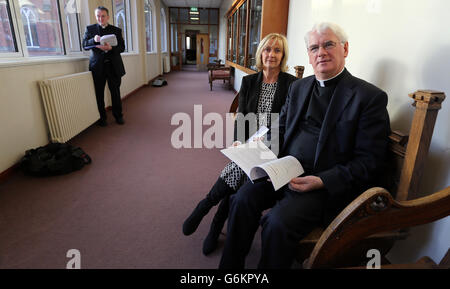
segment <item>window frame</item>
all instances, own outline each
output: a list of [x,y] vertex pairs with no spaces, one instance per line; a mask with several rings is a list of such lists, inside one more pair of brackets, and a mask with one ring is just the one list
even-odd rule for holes
[[62,23],[65,21],[67,14],[64,8],[65,6],[64,0],[50,0],[52,1],[56,1],[58,11],[59,28],[61,32],[60,38],[61,36],[62,45],[61,49],[62,53],[58,55],[53,55],[31,56],[28,51],[28,47],[26,41],[26,35],[23,24],[20,6],[18,0],[6,0],[9,5],[9,16],[14,38],[15,38],[16,52],[0,52],[0,60],[5,59],[6,63],[11,63],[15,58],[17,62],[27,61],[32,59],[33,63],[42,59],[42,60],[68,57],[81,56],[85,57],[85,54],[82,48],[81,41],[82,43],[81,9],[88,5],[83,1],[78,1],[74,2],[77,10],[77,28],[80,44],[80,51],[71,51],[68,37],[69,33],[67,27]]
[[147,55],[148,54],[152,54],[157,53],[157,39],[155,31],[156,25],[156,9],[153,0],[145,0],[144,3],[144,22],[145,30],[147,31],[146,19],[145,10],[145,4],[146,6],[147,2],[151,12],[151,20],[150,18],[151,24],[151,32],[152,46],[150,51],[148,50],[147,41],[147,32],[146,35],[146,42],[145,47]]

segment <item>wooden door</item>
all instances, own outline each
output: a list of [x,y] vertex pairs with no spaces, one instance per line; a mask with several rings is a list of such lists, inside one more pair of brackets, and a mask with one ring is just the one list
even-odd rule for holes
[[196,38],[197,44],[196,42],[197,55],[196,59],[197,67],[198,70],[207,70],[207,65],[209,62],[209,34],[205,34],[199,33]]

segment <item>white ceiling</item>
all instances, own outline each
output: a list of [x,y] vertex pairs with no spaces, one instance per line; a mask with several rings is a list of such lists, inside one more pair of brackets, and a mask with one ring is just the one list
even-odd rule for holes
[[223,0],[162,0],[163,3],[168,7],[188,7],[207,8],[220,8],[221,4],[222,4]]

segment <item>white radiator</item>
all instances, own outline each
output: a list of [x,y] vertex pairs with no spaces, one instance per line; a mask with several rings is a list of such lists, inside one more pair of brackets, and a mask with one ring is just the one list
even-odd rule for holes
[[97,107],[95,92],[92,76],[90,71],[53,78],[39,82],[40,88],[50,132],[51,141],[56,142],[66,142],[97,121],[100,117]]

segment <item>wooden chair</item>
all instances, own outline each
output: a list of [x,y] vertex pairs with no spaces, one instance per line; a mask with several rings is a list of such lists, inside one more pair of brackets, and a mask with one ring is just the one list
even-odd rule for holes
[[215,63],[211,63],[207,65],[208,71],[209,85],[210,83],[210,89],[212,92],[212,85],[214,80],[223,80],[223,84],[227,79],[229,87],[231,87],[231,80],[232,74],[231,67],[228,67],[222,64],[221,65],[221,60],[215,60]]
[[386,188],[372,188],[358,197],[341,212],[325,230],[318,228],[312,231],[307,237],[300,241],[297,257],[298,262],[302,262],[308,258],[303,264],[305,268],[340,267],[356,266],[367,260],[366,253],[369,249],[378,249],[383,257],[383,263],[389,263],[385,256],[392,247],[396,240],[405,239],[409,234],[407,227],[428,223],[449,215],[450,211],[450,187],[428,196],[416,199],[419,195],[419,186],[424,164],[432,137],[434,126],[438,112],[445,97],[445,93],[434,91],[418,91],[409,95],[414,101],[415,111],[409,137],[395,130],[390,136],[390,165],[386,176],[391,176],[386,183]]

